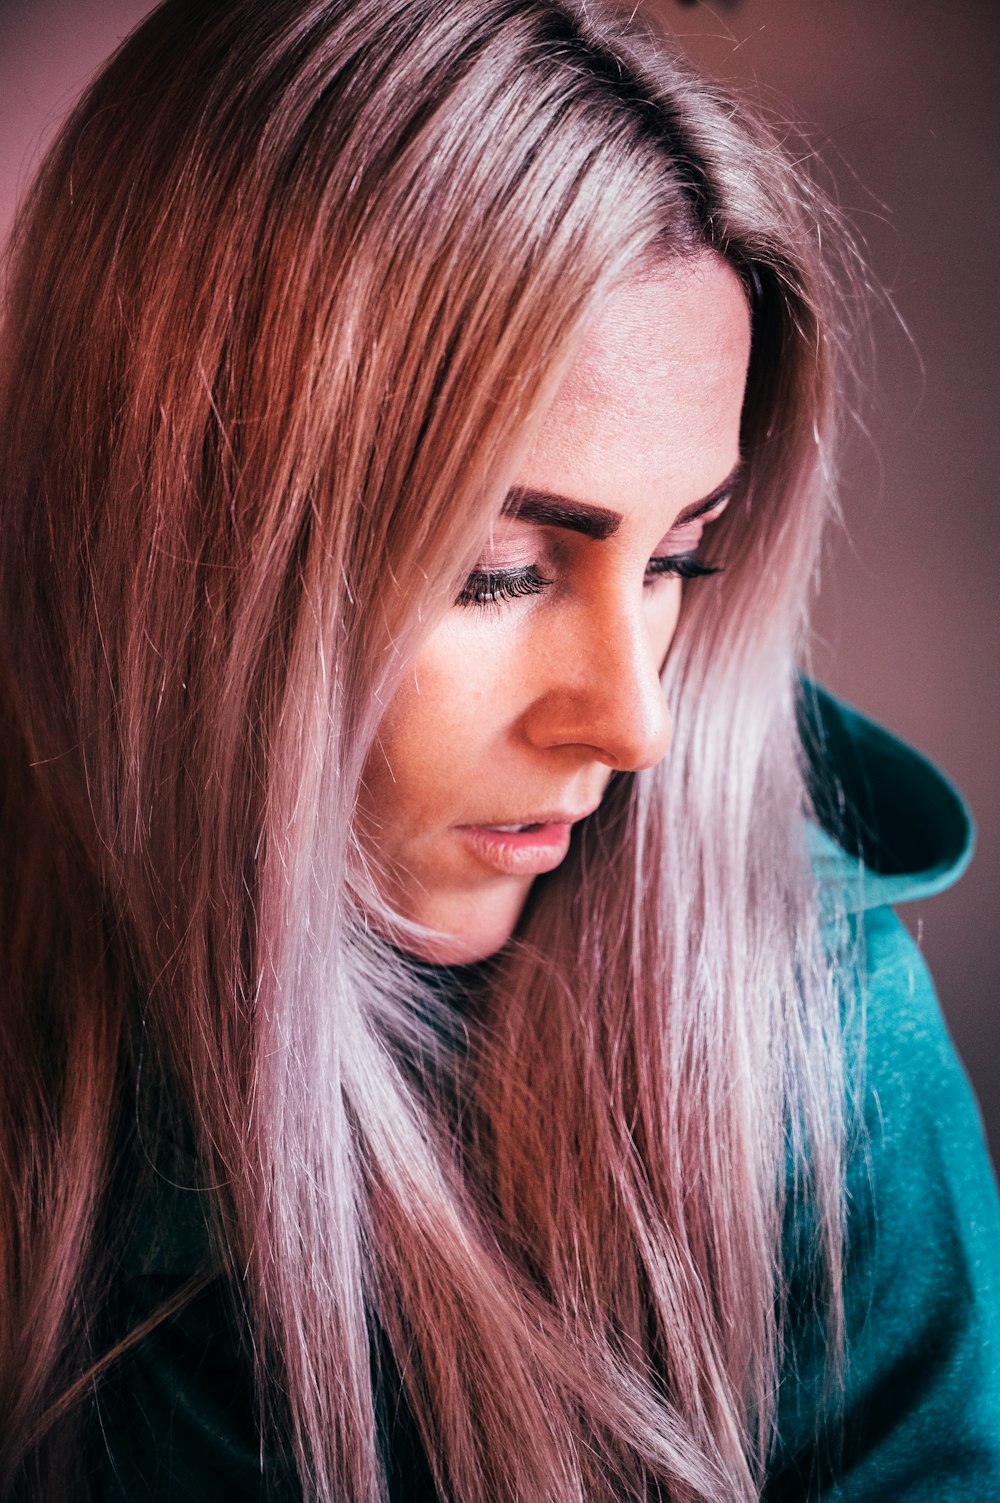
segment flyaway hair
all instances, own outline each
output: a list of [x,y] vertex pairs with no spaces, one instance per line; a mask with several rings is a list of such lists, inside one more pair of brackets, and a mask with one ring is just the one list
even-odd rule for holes
[[[396,1388],[446,1499],[567,1503],[757,1499],[772,1439],[783,1360],[785,1173],[815,1203],[815,1298],[826,1307],[833,1393],[842,1328],[842,1078],[836,958],[824,952],[804,839],[808,802],[796,723],[796,671],[826,508],[836,357],[830,273],[818,250],[838,240],[829,212],[761,123],[656,40],[585,7],[543,0],[166,0],[121,47],[65,125],[21,214],[8,258],[0,388],[0,724],[4,741],[0,1170],[0,1499],[87,1495],[76,1466],[84,1418],[113,1365],[100,1315],[159,1136],[187,1139],[210,1219],[211,1261],[249,1335],[265,1446],[288,1451],[308,1500],[387,1498],[379,1391]],[[710,545],[726,574],[687,599],[663,677],[677,732],[660,768],[618,778],[559,870],[535,883],[522,923],[466,1011],[406,962],[407,926],[385,907],[356,807],[381,714],[423,634],[455,597],[583,332],[611,289],[654,266],[709,250],[728,260],[745,284],[754,327],[739,491]]]

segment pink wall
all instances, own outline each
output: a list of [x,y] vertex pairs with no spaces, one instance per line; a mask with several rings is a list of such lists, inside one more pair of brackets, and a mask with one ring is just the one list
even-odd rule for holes
[[[750,83],[787,118],[805,121],[839,185],[841,201],[868,242],[870,260],[913,340],[883,311],[875,314],[878,369],[868,444],[854,444],[844,503],[849,537],[833,546],[817,617],[817,665],[833,688],[921,746],[953,775],[971,799],[979,821],[979,857],[956,890],[907,914],[922,937],[954,1036],[973,1076],[995,1144],[1000,1146],[1000,1041],[996,1005],[1000,947],[995,896],[1000,880],[998,809],[1000,701],[996,690],[1000,643],[996,580],[1000,525],[995,490],[999,467],[996,395],[1000,382],[994,262],[1000,235],[994,156],[997,131],[995,71],[1000,25],[992,0],[964,0],[958,7],[930,0],[777,0],[682,7],[673,0],[649,0],[649,8],[664,15],[705,67]],[[101,59],[150,7],[138,0],[0,0],[0,235],[42,145]]]

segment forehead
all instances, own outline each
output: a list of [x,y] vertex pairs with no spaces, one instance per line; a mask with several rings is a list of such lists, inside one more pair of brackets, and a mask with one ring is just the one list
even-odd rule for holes
[[545,418],[527,461],[525,482],[559,491],[625,511],[640,501],[683,504],[713,489],[738,458],[739,424],[750,344],[750,318],[744,290],[734,271],[715,254],[704,253],[617,288],[590,326]]

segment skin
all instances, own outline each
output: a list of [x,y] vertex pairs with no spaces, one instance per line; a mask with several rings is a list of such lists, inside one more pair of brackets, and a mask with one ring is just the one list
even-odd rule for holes
[[[495,850],[469,828],[522,823],[549,812],[585,813],[597,807],[614,772],[650,768],[668,753],[672,730],[659,676],[677,624],[683,590],[706,586],[649,570],[651,559],[692,553],[725,504],[724,497],[702,521],[677,524],[679,515],[724,484],[738,463],[740,417],[750,348],[750,322],[745,294],[733,270],[709,252],[618,289],[592,324],[517,478],[517,485],[619,513],[619,525],[601,540],[525,517],[501,517],[484,547],[479,570],[534,570],[550,584],[510,600],[456,603],[432,629],[387,711],[365,779],[366,805],[378,814],[377,852],[386,896],[405,917],[436,931],[438,937],[414,947],[426,959],[453,963],[486,957],[510,938],[538,872],[562,859],[558,839],[540,854],[500,835],[501,863],[518,869],[498,870]],[[490,582],[471,580],[470,586],[482,596]]]

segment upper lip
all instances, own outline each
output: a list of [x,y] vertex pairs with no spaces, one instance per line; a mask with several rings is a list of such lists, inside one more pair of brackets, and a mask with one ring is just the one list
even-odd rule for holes
[[596,804],[582,811],[570,812],[564,810],[546,811],[523,816],[486,820],[477,820],[472,827],[489,828],[500,826],[531,825],[568,825],[573,824],[587,817],[595,811],[598,805]]

